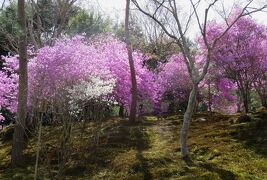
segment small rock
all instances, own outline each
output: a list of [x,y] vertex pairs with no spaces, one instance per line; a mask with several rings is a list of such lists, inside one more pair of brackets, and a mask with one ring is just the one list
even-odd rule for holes
[[208,121],[204,118],[198,118],[194,121],[199,122],[205,122]]

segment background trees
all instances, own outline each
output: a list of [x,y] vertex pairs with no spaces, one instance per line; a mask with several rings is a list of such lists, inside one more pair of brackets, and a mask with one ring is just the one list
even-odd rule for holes
[[[61,1],[49,0],[40,0],[36,1],[30,1],[25,3],[27,34],[28,39],[27,42],[31,45],[38,49],[46,45],[52,45],[56,39],[60,37],[64,34],[71,35],[86,33],[88,37],[95,33],[99,33],[109,31],[111,24],[109,19],[103,17],[99,12],[95,11],[88,12],[81,8],[76,5],[76,0]],[[11,3],[4,8],[0,13],[0,21],[2,25],[0,29],[0,39],[2,48],[11,52],[14,54],[18,54],[18,28],[17,17],[16,12],[17,6],[12,0]]]
[[100,13],[96,12],[89,12],[85,10],[81,9],[82,10],[78,10],[73,16],[71,16],[68,22],[68,27],[66,30],[67,34],[73,35],[85,33],[87,35],[86,36],[90,37],[91,35],[95,35],[101,33],[108,32],[110,31],[112,27],[111,22],[112,21],[107,18],[103,17]]

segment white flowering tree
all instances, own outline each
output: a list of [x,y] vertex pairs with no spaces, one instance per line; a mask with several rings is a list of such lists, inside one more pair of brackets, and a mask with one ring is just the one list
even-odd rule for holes
[[95,104],[91,102],[106,103],[108,103],[108,96],[111,95],[116,84],[114,83],[116,82],[114,78],[106,79],[101,79],[100,77],[96,76],[91,76],[87,81],[83,80],[71,87],[67,89],[69,100],[70,110],[72,114],[76,114],[81,112],[82,111],[84,106],[85,106],[90,102],[91,104]]

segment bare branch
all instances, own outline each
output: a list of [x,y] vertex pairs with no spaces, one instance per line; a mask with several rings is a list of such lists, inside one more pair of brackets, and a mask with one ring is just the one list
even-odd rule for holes
[[203,29],[202,29],[200,21],[199,16],[197,12],[197,9],[196,4],[199,4],[201,0],[198,0],[198,1],[195,5],[192,0],[190,0],[190,2],[192,6],[195,16],[196,16],[199,28],[200,29],[202,34],[204,34]]
[[[184,59],[184,60],[186,64],[190,75],[193,81],[195,81],[194,75],[198,75],[198,71],[197,70],[194,66],[194,61],[191,55],[189,47],[189,44],[188,44],[182,29],[182,26],[178,17],[177,10],[176,2],[177,1],[173,0],[173,5],[171,2],[172,0],[169,0],[169,3],[172,9],[172,13],[176,21],[179,34],[182,42],[180,42],[179,38],[176,42],[181,44],[178,44],[182,52]],[[192,72],[193,70],[194,74],[193,76]]]
[[132,1],[134,4],[138,9],[140,11],[144,14],[151,18],[152,19],[156,22],[158,23],[158,24],[164,31],[168,36],[176,40],[177,40],[177,37],[168,31],[166,27],[154,16],[150,14],[140,7],[139,3],[135,0],[132,0]]
[[5,1],[7,0],[3,0],[0,10],[0,11],[4,9]]
[[[190,14],[188,18],[187,22],[185,26],[185,29],[183,34],[185,35],[185,34],[189,28],[189,25],[191,21],[191,19],[194,14],[194,9]],[[199,0],[195,5],[196,9],[199,4],[199,2],[202,0]]]
[[163,4],[165,1],[166,0],[163,0],[160,4],[156,9],[152,16],[154,17],[159,9]]
[[253,1],[254,0],[249,0],[249,2],[244,7],[241,11],[240,13],[231,24],[229,24],[227,28],[216,38],[214,40],[211,47],[214,48],[219,39],[221,39],[231,28],[241,17],[257,12],[262,10],[266,8],[267,8],[267,5],[265,5],[262,7],[254,10],[250,12],[244,13],[248,7]]

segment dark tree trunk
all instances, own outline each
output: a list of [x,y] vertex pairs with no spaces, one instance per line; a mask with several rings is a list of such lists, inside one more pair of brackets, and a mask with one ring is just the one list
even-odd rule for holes
[[119,117],[124,118],[124,106],[122,105],[120,105],[119,110]]
[[239,89],[237,92],[237,99],[238,97],[237,102],[237,111],[238,113],[241,112],[242,98],[240,91]]
[[212,107],[211,109],[212,104],[211,91],[211,86],[209,81],[208,86],[208,110],[210,115],[212,115]]
[[242,92],[243,100],[243,102],[245,113],[248,113],[249,111],[250,98],[250,94],[247,90],[246,92]]
[[125,24],[125,35],[127,47],[129,63],[131,75],[131,86],[132,84],[131,91],[131,101],[130,112],[129,121],[130,123],[134,123],[136,120],[136,115],[137,97],[137,85],[135,71],[134,63],[132,53],[132,49],[130,40],[129,29],[129,22],[130,4],[130,0],[126,0],[126,7]]
[[263,96],[262,98],[261,96],[261,102],[262,106],[267,108],[267,97]]
[[265,90],[264,88],[261,98],[262,107],[263,106],[267,108],[267,94],[266,90],[267,92],[267,87]]
[[25,1],[23,0],[19,0],[18,3],[18,22],[20,27],[19,48],[19,84],[18,101],[17,116],[15,128],[13,137],[13,141],[11,159],[11,163],[13,167],[17,167],[18,166],[23,165],[24,160],[23,155],[23,151],[25,144],[24,140],[25,128],[25,123],[27,107],[27,88],[28,82],[27,84],[28,79],[27,70],[27,57],[26,40],[27,42],[26,35],[26,30],[25,9],[24,11]]
[[260,83],[259,84],[255,83],[254,86],[260,98],[261,102],[261,104],[262,106],[267,108],[267,88],[264,84]]

